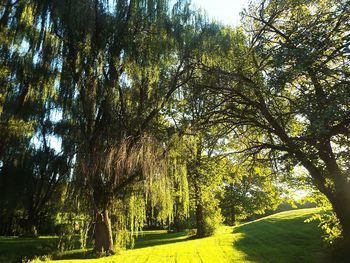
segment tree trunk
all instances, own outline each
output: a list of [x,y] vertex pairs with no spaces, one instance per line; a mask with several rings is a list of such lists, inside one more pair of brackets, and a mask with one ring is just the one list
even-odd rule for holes
[[230,223],[233,227],[235,225],[236,221],[236,212],[234,207],[233,207],[231,213],[230,217],[231,215],[231,221]]
[[22,235],[24,237],[37,237],[38,235],[36,225],[37,227],[37,222],[36,218],[33,214],[33,212],[31,209],[29,212],[28,218],[23,220],[22,221],[22,226],[23,230]]
[[336,190],[334,199],[332,203],[333,208],[339,220],[342,227],[343,232],[342,233],[345,244],[350,246],[350,191],[348,183],[344,182],[341,184],[336,184],[337,187]]
[[107,253],[114,254],[114,249],[112,231],[111,224],[108,213],[108,210],[104,210],[103,213],[101,213],[97,214],[95,230],[95,242],[94,251],[98,253],[106,252]]
[[336,203],[338,204],[333,205],[334,210],[339,220],[342,227],[343,233],[342,231],[344,241],[349,245],[350,245],[350,205],[349,203],[341,202]]
[[197,230],[196,237],[200,238],[206,236],[205,230],[204,211],[203,205],[202,203],[202,199],[201,195],[200,190],[197,184],[195,184],[195,188],[196,206],[196,224]]
[[196,220],[197,230],[196,237],[201,238],[206,236],[205,231],[205,225],[203,211],[203,204],[202,206],[201,202],[198,202],[196,206]]
[[348,262],[350,255],[350,249],[349,251],[350,245],[350,201],[349,197],[350,191],[346,193],[340,191],[335,193],[335,197],[332,203],[333,209],[339,221],[342,228],[342,236],[343,238],[341,243],[337,245],[333,252],[334,262]]
[[[342,234],[345,246],[350,248],[350,184],[347,180],[346,176],[342,174],[335,160],[329,159],[324,158],[324,162],[329,165],[327,166],[330,177],[333,179],[334,185],[334,191],[329,190],[326,186],[326,180],[323,179],[322,174],[317,167],[313,165],[308,161],[299,153],[299,159],[305,168],[307,169],[314,180],[315,184],[319,191],[325,195],[331,204],[336,215],[339,220],[340,224],[342,228]],[[333,156],[333,153],[329,154]]]

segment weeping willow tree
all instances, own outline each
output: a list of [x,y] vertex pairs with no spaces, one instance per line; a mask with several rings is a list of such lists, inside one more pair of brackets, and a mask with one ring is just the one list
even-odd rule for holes
[[[169,16],[167,6],[162,2],[132,1],[125,5],[117,4],[117,12],[123,13],[116,16],[107,13],[111,10],[106,10],[105,21],[95,14],[95,21],[92,28],[83,34],[84,38],[90,35],[84,42],[84,49],[78,50],[70,46],[66,47],[68,54],[73,54],[73,64],[71,57],[62,64],[62,72],[77,72],[72,76],[67,75],[66,82],[75,84],[75,89],[70,88],[65,96],[75,98],[72,102],[72,106],[62,110],[76,117],[77,123],[71,127],[79,127],[78,136],[80,143],[76,144],[78,169],[76,175],[84,178],[83,182],[94,209],[96,219],[95,234],[95,251],[113,251],[113,240],[111,219],[125,230],[125,226],[136,229],[142,226],[144,220],[145,206],[136,205],[153,201],[162,202],[162,206],[166,211],[163,215],[169,217],[171,206],[169,183],[165,176],[164,164],[158,159],[161,155],[161,151],[155,142],[164,139],[166,120],[160,117],[159,113],[171,98],[173,93],[191,77],[192,68],[191,59],[185,45],[186,30],[178,23],[187,24],[190,17],[186,8],[174,10],[174,15]],[[96,28],[96,24],[108,31],[106,39]],[[121,206],[113,208],[117,198]],[[103,12],[103,7],[98,7],[99,12]],[[156,140],[148,140],[149,135]],[[154,193],[161,196],[155,198]],[[64,96],[61,101],[66,102]],[[103,27],[100,23],[106,23]],[[62,89],[66,88],[62,83]]]
[[[163,212],[163,218],[168,218],[171,216],[172,200],[171,184],[170,180],[167,176],[167,166],[166,161],[162,156],[162,149],[155,140],[148,137],[144,136],[136,141],[131,137],[127,138],[115,145],[104,150],[101,154],[95,153],[93,157],[94,160],[88,163],[79,157],[76,176],[84,178],[87,193],[94,210],[94,214],[96,222],[95,227],[95,250],[113,251],[113,240],[116,239],[118,244],[124,245],[127,240],[132,240],[133,232],[141,229],[145,221],[145,209],[148,202],[153,206],[159,205]],[[118,235],[113,237],[112,227]]]
[[[56,1],[37,0],[27,1],[8,1],[0,7],[1,42],[1,88],[0,107],[2,112],[1,141],[1,152],[9,147],[10,139],[18,137],[24,140],[23,147],[31,143],[42,112],[49,123],[51,138],[59,137],[63,144],[54,147],[70,160],[74,160],[66,173],[71,186],[82,189],[80,199],[89,201],[95,222],[95,251],[113,251],[113,229],[121,231],[143,227],[146,204],[161,206],[161,216],[170,218],[173,205],[171,176],[166,176],[170,162],[166,162],[164,146],[172,135],[168,132],[171,124],[161,113],[169,104],[175,92],[193,77],[195,49],[194,45],[206,21],[190,10],[188,2],[179,1],[171,8],[166,0],[127,0],[105,1],[100,0]],[[39,110],[33,109],[35,103]],[[10,103],[18,106],[9,107]],[[14,149],[20,150],[17,144]]]

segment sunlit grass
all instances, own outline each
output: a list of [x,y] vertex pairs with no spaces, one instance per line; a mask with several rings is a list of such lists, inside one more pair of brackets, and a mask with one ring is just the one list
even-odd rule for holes
[[200,239],[188,239],[185,233],[166,233],[166,231],[146,231],[143,236],[139,237],[136,242],[135,249],[122,251],[117,255],[103,258],[93,259],[85,259],[88,255],[78,250],[72,251],[60,256],[64,258],[70,258],[70,260],[61,260],[52,262],[128,262],[132,263],[151,262],[159,263],[164,262],[206,262],[210,263],[217,262],[258,262],[267,263],[300,262],[317,263],[322,261],[326,254],[321,239],[321,233],[315,223],[304,223],[304,220],[308,218],[313,214],[319,211],[316,209],[303,209],[280,213],[248,223],[242,224],[236,227],[225,227],[220,228],[216,235],[212,237]]
[[[98,259],[90,259],[86,262],[123,262],[127,263],[150,262],[158,262],[156,263],[167,262],[232,262],[232,258],[236,262],[247,262],[245,253],[236,250],[232,248],[233,241],[241,239],[241,234],[232,234],[232,228],[226,227],[220,230],[222,232],[214,237],[200,239],[186,240],[185,241],[186,235],[181,238],[178,237],[173,240],[178,243],[176,243],[146,247],[137,249],[123,251],[120,255]],[[69,260],[67,261],[54,261],[57,262],[81,262],[81,260]],[[165,236],[168,234],[159,234]],[[159,237],[160,241],[163,237]],[[151,234],[156,236],[156,233]]]

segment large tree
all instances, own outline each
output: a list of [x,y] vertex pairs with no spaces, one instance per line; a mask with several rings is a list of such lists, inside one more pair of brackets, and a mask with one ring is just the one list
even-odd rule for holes
[[[175,91],[192,77],[193,65],[192,61],[197,37],[204,21],[190,10],[186,1],[178,1],[171,10],[169,2],[162,0],[153,1],[137,0],[101,1],[97,0],[83,1],[9,1],[2,5],[1,27],[2,53],[4,61],[1,65],[1,105],[3,122],[1,128],[1,160],[3,168],[8,161],[2,153],[10,147],[10,142],[17,136],[18,126],[28,126],[29,134],[23,128],[18,136],[24,140],[21,150],[16,144],[12,147],[20,153],[29,145],[36,131],[40,131],[40,116],[49,116],[44,121],[51,122],[50,135],[62,138],[60,150],[68,160],[73,160],[74,168],[66,170],[70,185],[75,185],[89,202],[96,220],[95,250],[113,251],[111,215],[116,211],[124,211],[113,215],[112,222],[133,228],[141,223],[132,216],[123,223],[120,217],[124,214],[133,215],[136,195],[141,204],[150,200],[167,201],[170,191],[152,191],[169,188],[169,181],[165,176],[167,170],[164,156],[166,152],[163,148],[168,137],[169,122],[159,114],[171,100]],[[31,101],[40,102],[40,112],[29,111]],[[159,198],[149,198],[152,192],[165,195]],[[10,103],[17,104],[18,108],[6,106]],[[171,204],[163,204],[169,208]],[[17,115],[18,121],[13,120]]]
[[349,78],[350,70],[349,66],[350,44],[349,30],[350,1],[280,1],[270,0],[251,6],[244,14],[244,25],[246,32],[240,30],[223,32],[221,58],[214,61],[205,61],[205,67],[217,84],[206,86],[217,98],[221,98],[214,112],[214,120],[231,124],[244,150],[256,154],[263,154],[267,160],[273,158],[279,168],[287,168],[287,161],[304,166],[309,173],[315,186],[328,198],[341,224],[345,241],[350,243],[350,208],[349,159],[350,107]]

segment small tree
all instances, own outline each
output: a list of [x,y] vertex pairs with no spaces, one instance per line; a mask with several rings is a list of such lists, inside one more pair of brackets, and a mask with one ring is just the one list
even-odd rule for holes
[[[231,164],[230,173],[224,177],[224,188],[223,195],[220,201],[221,212],[227,224],[233,225],[239,221],[244,220],[255,215],[263,215],[268,210],[275,210],[281,200],[280,191],[277,187],[278,177],[273,173],[268,164],[268,162],[263,163],[258,163],[251,158],[241,158],[245,161],[239,161]],[[239,160],[238,155],[234,156]]]

